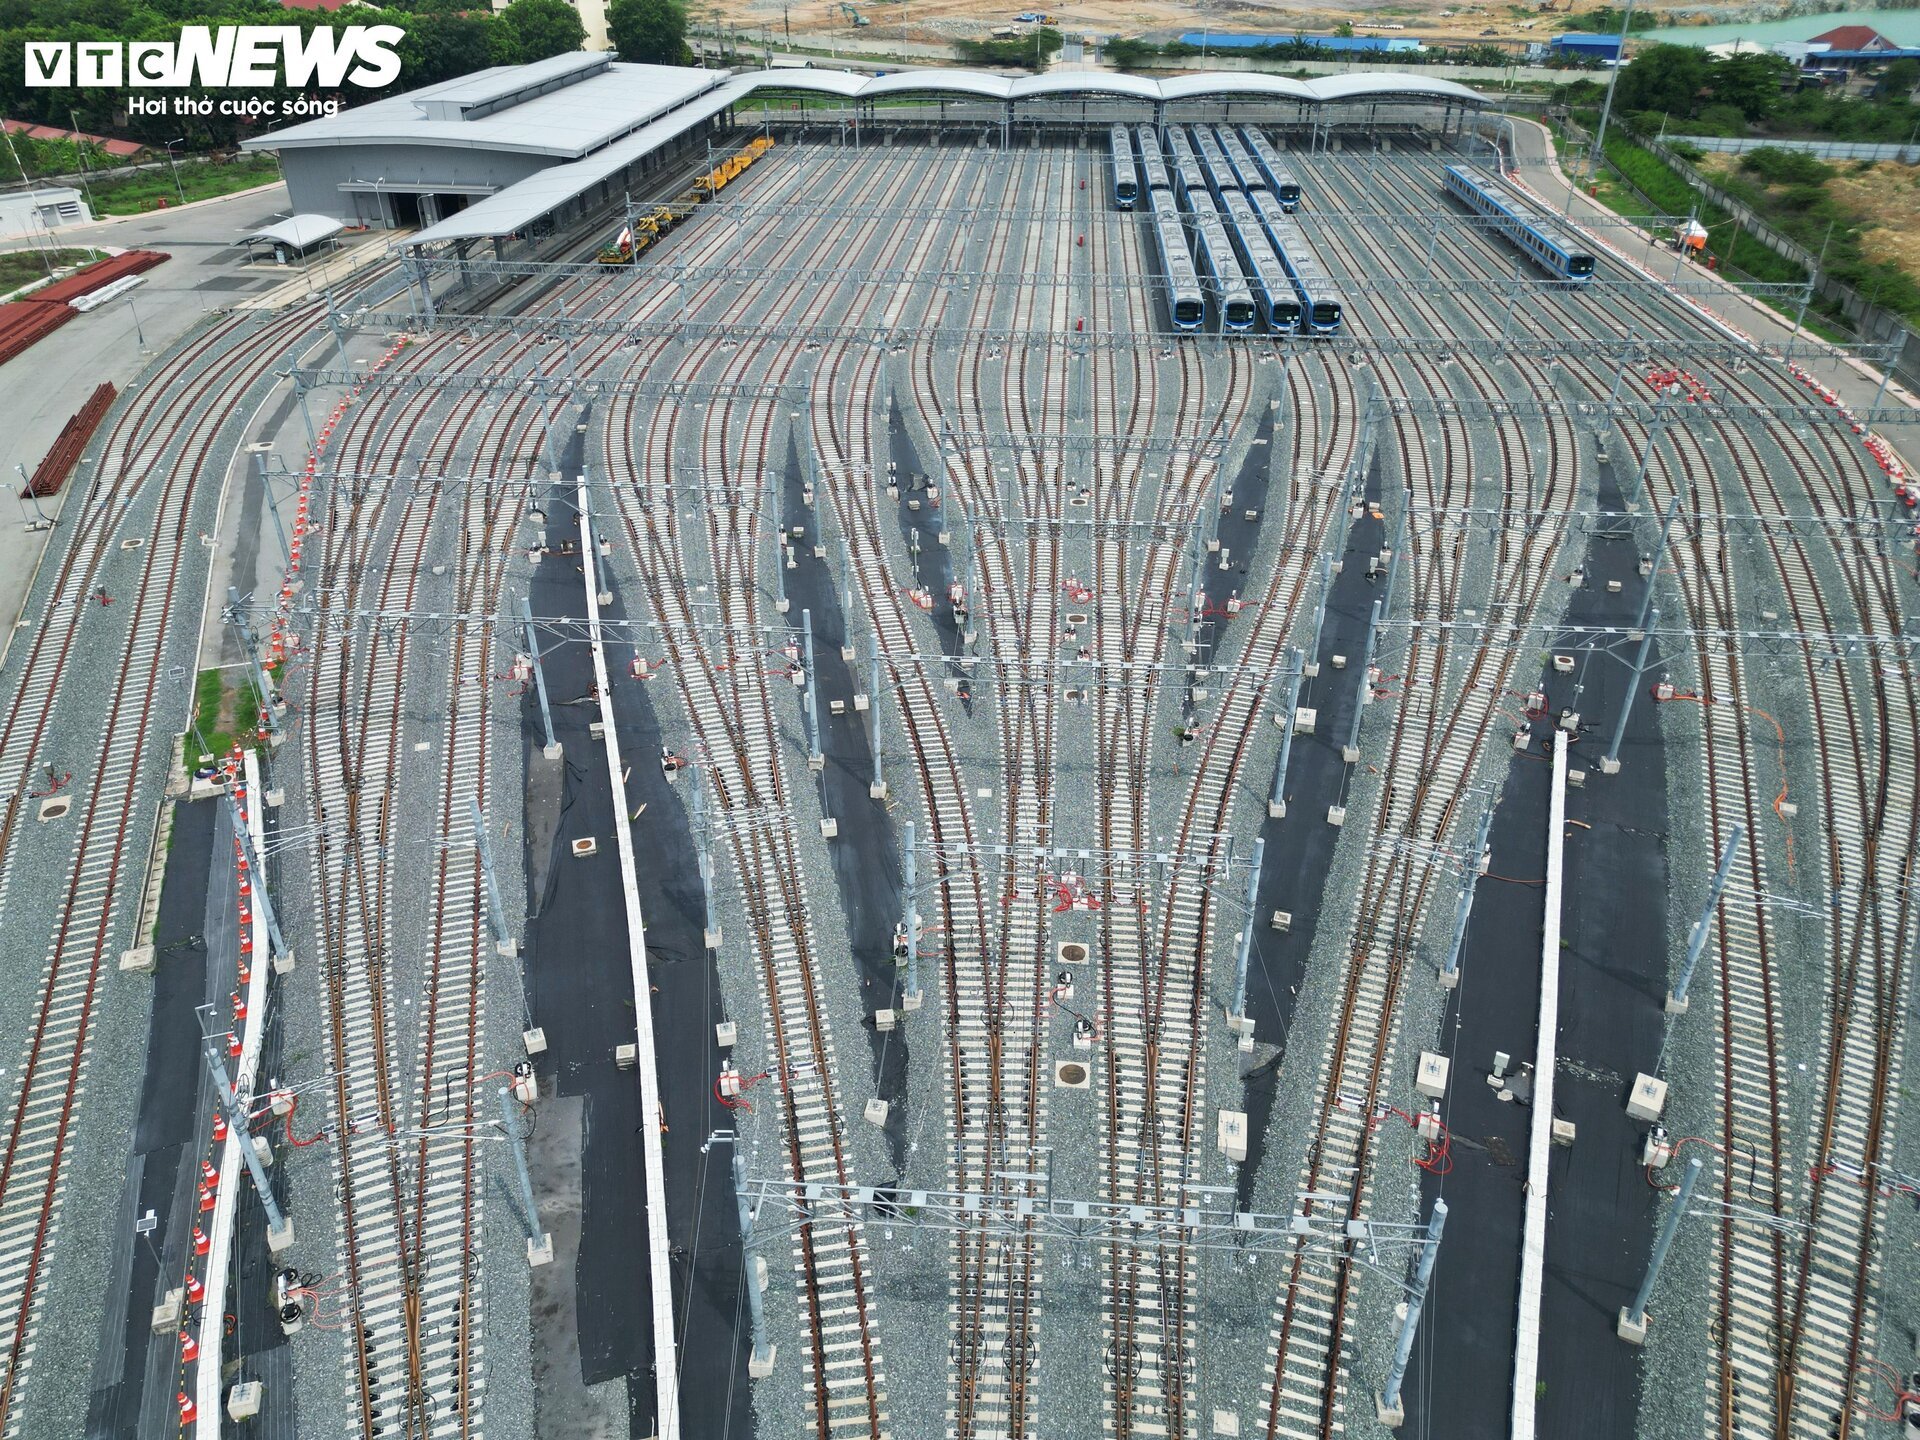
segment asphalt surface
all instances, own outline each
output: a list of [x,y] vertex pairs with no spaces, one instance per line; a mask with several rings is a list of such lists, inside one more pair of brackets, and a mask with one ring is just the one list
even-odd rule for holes
[[[1540,1331],[1538,1433],[1631,1440],[1639,1398],[1639,1351],[1616,1338],[1615,1321],[1644,1268],[1658,1195],[1638,1166],[1642,1128],[1627,1119],[1623,1105],[1635,1071],[1652,1068],[1659,1051],[1667,959],[1666,773],[1654,706],[1642,686],[1622,745],[1620,774],[1603,777],[1599,766],[1632,676],[1627,662],[1582,653],[1571,676],[1546,668],[1534,684],[1547,695],[1549,717],[1570,706],[1584,717],[1570,763],[1587,778],[1569,791],[1563,881],[1560,1019],[1554,1114],[1576,1124],[1575,1144],[1551,1151],[1547,1248]],[[1533,747],[1511,767],[1490,834],[1491,863],[1478,888],[1463,950],[1461,982],[1448,1007],[1441,1034],[1453,1062],[1444,1117],[1451,1133],[1450,1171],[1424,1179],[1423,1206],[1444,1193],[1450,1209],[1430,1302],[1405,1389],[1408,1434],[1491,1438],[1508,1434],[1530,1111],[1488,1085],[1495,1051],[1507,1052],[1516,1066],[1536,1053],[1550,768],[1541,740],[1553,723],[1541,720]],[[1586,583],[1570,599],[1568,625],[1632,625],[1645,590],[1630,539],[1596,539],[1588,551]],[[1613,474],[1603,471],[1598,508],[1622,508]]]
[[[555,644],[546,637],[542,655],[556,733],[566,758],[552,860],[529,871],[535,911],[526,924],[523,970],[533,1022],[546,1030],[541,1083],[584,1101],[586,1134],[581,1158],[584,1208],[575,1279],[582,1380],[589,1385],[625,1379],[632,1435],[654,1434],[652,1322],[641,1199],[644,1193],[637,1075],[614,1067],[613,1050],[635,1033],[628,940],[614,826],[627,820],[614,814],[601,743],[590,737],[592,660],[585,644]],[[663,739],[648,684],[625,680],[631,647],[612,639],[606,647],[623,758],[631,768],[627,795],[643,819],[634,825],[636,876],[647,929],[662,1105],[669,1129],[663,1140],[685,1434],[739,1440],[752,1434],[744,1336],[738,1228],[724,1144],[701,1150],[711,1131],[731,1127],[731,1115],[712,1095],[719,1062],[713,1026],[724,1017],[714,966],[703,947],[703,916],[685,783],[669,785],[658,762]],[[578,556],[550,555],[534,572],[530,598],[538,614],[585,616]],[[545,501],[550,546],[579,541],[572,483],[551,490]],[[531,748],[543,742],[536,699],[528,693],[524,733]],[[570,841],[587,835],[600,840],[599,853],[586,860],[568,855]],[[624,618],[630,598],[616,592],[606,617]]]
[[[1319,661],[1319,676],[1302,679],[1298,705],[1318,709],[1314,734],[1295,733],[1284,791],[1288,813],[1281,819],[1263,818],[1258,832],[1265,842],[1249,967],[1246,1015],[1253,1020],[1256,1045],[1277,1047],[1271,1057],[1244,1074],[1244,1108],[1249,1117],[1249,1154],[1238,1175],[1238,1202],[1252,1205],[1256,1179],[1265,1155],[1279,1072],[1289,1052],[1295,1004],[1323,913],[1324,883],[1341,830],[1327,822],[1329,807],[1344,802],[1350,776],[1341,753],[1359,701],[1365,634],[1379,582],[1367,579],[1367,561],[1386,541],[1371,508],[1347,530],[1340,573],[1334,577],[1319,647],[1306,658]],[[1247,472],[1234,484],[1235,514],[1222,520],[1221,540],[1237,554],[1251,554],[1253,539],[1243,513],[1249,508],[1265,509],[1263,458],[1257,481],[1251,457]],[[1242,781],[1260,794],[1262,816],[1273,776],[1254,773]],[[1234,880],[1222,917],[1235,917],[1245,894]],[[1209,569],[1209,608],[1219,610],[1221,571]],[[1276,909],[1291,912],[1291,927],[1283,933],[1273,931],[1269,919]],[[1378,467],[1368,481],[1368,498],[1377,498]],[[1333,669],[1334,655],[1349,657],[1346,669]],[[1317,592],[1310,589],[1305,604],[1317,604]]]
[[108,1322],[86,1424],[89,1440],[129,1440],[138,1434],[149,1350],[176,1350],[175,1338],[150,1334],[151,1313],[162,1293],[161,1274],[177,1275],[186,1257],[190,1209],[181,1204],[180,1167],[193,1157],[202,1066],[194,1007],[203,1002],[208,972],[206,929],[209,875],[218,806],[212,802],[177,806],[154,940],[157,962],[139,1115],[128,1160],[128,1226],[151,1210],[156,1223],[148,1239],[135,1238],[126,1248],[122,1317]]

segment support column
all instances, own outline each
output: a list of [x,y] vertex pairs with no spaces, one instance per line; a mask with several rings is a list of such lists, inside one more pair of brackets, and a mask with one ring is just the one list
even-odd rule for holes
[[1228,1019],[1229,1026],[1242,1035],[1251,1035],[1251,1026],[1244,1015],[1251,949],[1257,912],[1258,892],[1262,873],[1265,836],[1255,840],[1246,901],[1246,915],[1237,956],[1235,986],[1231,1009]]
[[1284,818],[1286,814],[1285,784],[1295,730],[1300,692],[1304,671],[1304,654],[1297,646],[1288,651],[1287,680],[1282,717],[1283,733],[1267,809],[1270,820]]
[[1460,958],[1477,886],[1477,879],[1481,873],[1494,810],[1490,805],[1482,816],[1472,848],[1469,852],[1447,956],[1440,975],[1440,983],[1448,989],[1458,985]]
[[1401,1388],[1436,1259],[1448,1208],[1444,1198],[1436,1198],[1431,1213],[1426,1240],[1422,1246],[1414,1283],[1407,1293],[1405,1315],[1402,1321],[1392,1361],[1384,1384],[1376,1403],[1377,1419],[1384,1425],[1397,1428],[1405,1419],[1401,1398]]
[[230,1079],[217,1037],[206,1034],[203,1038],[203,1053],[214,1082],[216,1100],[226,1117],[233,1134],[239,1138],[238,1148],[256,1189],[268,1222],[268,1245],[270,1252],[277,1254],[291,1244],[293,1237],[291,1222],[281,1210],[273,1195],[261,1160],[253,1141],[250,1118]]
[[911,1011],[920,1008],[923,998],[918,973],[918,954],[920,943],[920,917],[917,907],[917,886],[916,835],[914,822],[909,821],[904,825],[902,858],[903,918],[906,950],[903,989],[903,1008]]
[[1365,709],[1372,700],[1370,674],[1382,617],[1381,600],[1376,598],[1367,630],[1360,668],[1359,685],[1353,719],[1343,757],[1347,764],[1356,764],[1359,758],[1358,740]]
[[1704,1162],[1698,1154],[1690,1158],[1674,1201],[1666,1213],[1646,1272],[1631,1304],[1620,1312],[1616,1331],[1622,1339],[1637,1345],[1644,1344],[1649,1323],[1646,1308],[1653,1287],[1668,1254],[1680,1221],[1685,1213]]
[[285,738],[280,721],[281,703],[270,676],[260,660],[258,639],[241,612],[241,598],[236,586],[229,585],[230,616],[245,650],[265,726],[269,746],[277,746]]
[[714,883],[714,867],[708,833],[702,768],[697,764],[692,767],[693,822],[698,853],[698,871],[703,891],[704,945],[708,950],[717,950],[722,942],[722,929],[716,910]]
[[230,818],[246,872],[254,878],[248,898],[259,911],[267,930],[269,945],[269,957],[276,974],[285,975],[293,969],[293,957],[280,929],[270,896],[264,860],[254,848],[251,833],[241,809],[238,796],[230,786],[227,793]]
[[887,794],[887,785],[883,776],[882,761],[883,744],[881,707],[882,703],[882,667],[877,630],[870,638],[871,654],[871,674],[868,698],[868,711],[871,735],[872,773],[869,787],[870,799],[884,799]]
[[817,704],[813,634],[810,609],[803,608],[802,617],[803,649],[806,682],[803,708],[808,749],[808,764],[810,769],[821,772],[824,768],[824,758],[821,748],[821,724]]
[[497,953],[505,958],[517,955],[517,943],[509,933],[496,875],[485,819],[477,798],[470,797],[470,816],[474,829],[474,845],[482,871],[488,907],[488,914]]
[[551,1235],[540,1230],[537,1207],[534,1200],[525,1145],[525,1136],[516,1122],[509,1089],[501,1086],[499,1093],[503,1124],[514,1157],[519,1199],[518,1216],[525,1230],[529,1265],[534,1267],[551,1263],[553,1256]]
[[1689,1006],[1688,993],[1692,977],[1705,944],[1718,905],[1722,896],[1738,846],[1744,835],[1743,823],[1734,822],[1724,846],[1703,908],[1690,933],[1687,952],[1677,984],[1667,995],[1665,1007],[1668,1014],[1685,1014]]
[[283,553],[283,559],[290,563],[292,554],[267,469],[267,449],[253,449],[251,456],[251,468],[255,479],[259,485]]
[[529,599],[522,596],[521,610],[545,737],[543,756],[549,760],[558,760],[562,754],[562,747],[555,737],[543,667]]
[[763,1264],[754,1249],[752,1208],[747,1198],[747,1182],[745,1162],[736,1139],[734,1145],[732,1168],[741,1233],[745,1274],[743,1279],[747,1295],[752,1341],[749,1372],[752,1379],[764,1379],[771,1373],[778,1348],[767,1341],[763,1296]]
[[1658,625],[1659,611],[1655,608],[1643,615],[1640,640],[1638,645],[1628,692],[1624,697],[1608,749],[1601,761],[1601,772],[1606,775],[1617,774],[1620,768],[1619,752],[1629,718],[1643,683],[1653,630]]

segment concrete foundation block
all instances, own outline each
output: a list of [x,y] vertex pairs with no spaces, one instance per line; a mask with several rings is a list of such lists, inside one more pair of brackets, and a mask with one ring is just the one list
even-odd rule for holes
[[1329,806],[1327,814],[1328,823],[1333,827],[1338,828],[1343,826],[1346,818],[1346,807],[1339,805]]
[[1626,1104],[1626,1112],[1629,1118],[1646,1123],[1658,1120],[1664,1108],[1668,1087],[1666,1082],[1641,1072],[1636,1076]]
[[630,1042],[619,1045],[615,1048],[614,1056],[616,1067],[621,1070],[630,1070],[636,1067],[637,1061],[637,1044]]
[[730,1048],[737,1043],[737,1022],[731,1021],[723,1021],[716,1024],[716,1044],[718,1048]]
[[555,761],[561,759],[563,752],[563,745],[557,742],[542,747],[542,755],[546,760]]
[[1277,820],[1285,818],[1287,808],[1284,801],[1269,801],[1267,811],[1269,818]]
[[822,838],[827,839],[837,838],[838,828],[837,820],[830,817],[822,819],[820,823],[820,831]]
[[1665,1013],[1672,1015],[1683,1015],[1687,1013],[1690,1006],[1690,998],[1682,997],[1676,997],[1670,990],[1666,995],[1664,1005]]
[[160,1304],[153,1307],[150,1330],[155,1334],[173,1333],[179,1329],[184,1303],[183,1289],[177,1287],[168,1291]]
[[1610,759],[1603,757],[1599,763],[1600,770],[1603,775],[1611,776],[1620,772],[1621,762],[1617,759]]
[[534,1058],[546,1052],[548,1046],[543,1027],[534,1027],[524,1031],[522,1036],[524,1051],[529,1058]]
[[543,1232],[537,1239],[529,1238],[526,1243],[528,1264],[532,1269],[551,1264],[554,1258],[554,1250],[551,1235]]
[[1405,1423],[1404,1405],[1387,1406],[1379,1395],[1375,1395],[1374,1400],[1377,1423],[1390,1428],[1398,1428]]
[[267,1237],[269,1252],[276,1255],[284,1252],[292,1246],[294,1239],[293,1225],[290,1218],[284,1218],[282,1223],[279,1227],[269,1226]]
[[287,951],[273,957],[271,961],[273,972],[276,976],[284,977],[293,973],[296,966],[296,961],[293,952]]
[[1637,1324],[1624,1306],[1619,1313],[1616,1327],[1619,1338],[1635,1346],[1644,1346],[1647,1337],[1650,1317],[1643,1315]]
[[756,1380],[766,1379],[773,1371],[778,1345],[768,1344],[764,1357],[757,1354],[749,1355],[749,1377]]
[[119,969],[124,973],[152,974],[158,968],[154,946],[137,946],[124,952],[119,963]]
[[262,1409],[264,1401],[264,1384],[259,1381],[246,1381],[233,1385],[228,1393],[227,1410],[229,1420],[236,1423],[256,1418]]

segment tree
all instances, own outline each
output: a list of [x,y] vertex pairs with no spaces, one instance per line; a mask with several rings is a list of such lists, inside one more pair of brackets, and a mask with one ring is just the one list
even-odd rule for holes
[[494,62],[501,64],[524,64],[582,49],[586,33],[578,14],[567,0],[514,0],[495,20],[491,37]]
[[1697,46],[1657,45],[1634,57],[1617,75],[1614,108],[1627,113],[1646,111],[1665,113],[1677,117],[1691,117],[1696,111],[1709,81],[1713,58]]
[[1783,90],[1793,73],[1792,63],[1784,57],[1764,52],[1738,53],[1717,61],[1710,67],[1709,80],[1715,103],[1737,106],[1748,122],[1764,119],[1778,108]]
[[687,15],[681,0],[613,0],[607,11],[609,36],[622,61],[674,65],[686,63],[689,53],[686,41]]
[[411,89],[464,75],[493,64],[490,40],[494,22],[490,16],[430,13],[408,19],[398,50],[403,66],[400,88]]
[[1881,74],[1876,87],[1876,95],[1886,98],[1905,101],[1920,84],[1920,59],[1902,58],[1889,63]]

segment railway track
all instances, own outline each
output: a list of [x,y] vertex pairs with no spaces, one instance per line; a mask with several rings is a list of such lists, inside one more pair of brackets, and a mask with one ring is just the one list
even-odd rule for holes
[[[132,878],[125,864],[139,803],[156,757],[150,717],[163,706],[163,652],[176,623],[174,601],[191,573],[190,505],[233,409],[267,363],[308,339],[317,311],[309,305],[241,337],[242,323],[226,322],[191,342],[120,411],[103,441],[96,485],[86,500],[69,502],[79,524],[61,560],[46,612],[24,654],[12,668],[14,684],[0,738],[0,788],[6,811],[0,822],[0,912],[13,916],[12,883],[32,774],[39,765],[77,648],[118,644],[117,679],[98,712],[104,719],[96,761],[67,760],[79,777],[70,790],[79,824],[31,1012],[33,1019],[9,1088],[6,1149],[0,1164],[0,1302],[5,1305],[7,1348],[0,1379],[0,1434],[23,1434],[25,1393],[43,1308],[46,1265],[60,1228],[64,1174],[84,1098],[101,965],[120,930]],[[140,551],[140,583],[133,596],[106,597],[126,605],[124,639],[98,599],[109,556],[131,547]],[[158,476],[160,489],[151,521],[110,549],[115,533],[134,525],[132,509]]]

